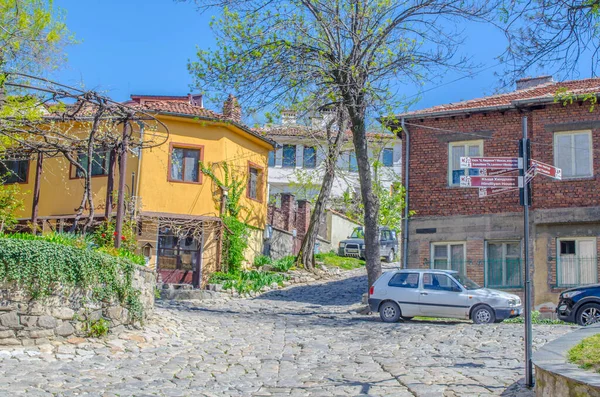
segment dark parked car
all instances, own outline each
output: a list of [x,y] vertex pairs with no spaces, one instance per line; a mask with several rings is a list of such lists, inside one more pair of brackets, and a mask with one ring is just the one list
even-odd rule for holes
[[560,294],[557,310],[558,318],[564,321],[569,322],[576,323],[580,325],[585,326],[596,323],[600,323],[600,284],[595,284],[568,289]]
[[[355,257],[365,259],[364,231],[362,227],[354,228],[354,230],[348,239],[344,240],[339,243],[338,256]],[[379,227],[380,243],[380,250],[381,256],[385,258],[387,262],[392,262],[395,260],[398,249],[398,242],[396,232],[388,227]]]

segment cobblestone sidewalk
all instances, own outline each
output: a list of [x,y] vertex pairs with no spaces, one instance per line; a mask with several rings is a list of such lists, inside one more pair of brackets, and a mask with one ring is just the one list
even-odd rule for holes
[[[343,279],[273,291],[253,299],[234,299],[160,304],[155,317],[143,331],[127,332],[103,342],[75,338],[65,344],[0,350],[0,396],[363,396],[533,396],[518,383],[523,376],[522,326],[507,324],[480,326],[461,321],[433,322],[415,321],[393,324],[381,323],[376,315],[365,316],[352,312],[359,308],[366,281],[363,269],[346,273]],[[534,345],[540,346],[570,331],[569,326],[535,326]]]

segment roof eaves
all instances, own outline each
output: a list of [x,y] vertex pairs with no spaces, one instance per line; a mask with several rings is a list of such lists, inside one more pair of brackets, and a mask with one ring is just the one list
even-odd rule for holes
[[173,112],[154,110],[159,114],[177,117],[189,118],[194,119],[199,119],[208,121],[224,123],[228,123],[233,125],[247,133],[269,144],[275,148],[276,146],[276,142],[272,140],[253,131],[247,127],[243,125],[228,119],[224,119],[214,118],[191,114]]
[[508,105],[499,105],[482,107],[478,107],[457,109],[453,109],[431,112],[418,113],[414,114],[410,113],[400,114],[395,116],[396,119],[417,119],[421,118],[442,117],[449,117],[457,115],[467,114],[472,113],[478,113],[492,111],[510,110],[516,108],[512,103]]

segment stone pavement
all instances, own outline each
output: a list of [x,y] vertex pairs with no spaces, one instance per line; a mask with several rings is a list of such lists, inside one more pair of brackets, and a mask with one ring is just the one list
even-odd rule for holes
[[[533,392],[522,387],[523,370],[522,325],[500,324],[477,326],[465,321],[428,322],[423,321],[389,324],[380,322],[377,315],[356,314],[366,282],[363,270],[355,270],[336,280],[272,291],[254,299],[226,299],[180,303],[166,302],[159,305],[154,318],[143,331],[129,331],[104,341],[73,338],[66,344],[0,350],[0,396],[371,396],[533,396]],[[538,347],[570,331],[571,326],[534,326],[534,344]]]

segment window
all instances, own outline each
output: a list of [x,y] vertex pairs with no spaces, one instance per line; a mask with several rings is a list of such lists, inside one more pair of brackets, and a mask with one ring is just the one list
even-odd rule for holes
[[247,196],[248,198],[262,202],[262,168],[258,167],[251,163],[249,163],[248,170],[248,175]]
[[304,147],[303,152],[303,160],[304,168],[315,168],[316,166],[316,148],[314,147]]
[[521,254],[520,242],[487,242],[486,272],[486,287],[499,288],[517,288],[522,287]]
[[354,152],[350,152],[352,153],[349,153],[349,171],[353,172],[357,172],[358,170],[357,161],[356,156]]
[[171,152],[171,162],[169,170],[169,181],[192,183],[200,183],[201,179],[199,169],[199,163],[202,158],[202,147],[197,146],[193,147],[187,146],[189,147],[172,147]]
[[393,165],[393,155],[394,153],[392,148],[384,148],[382,152],[382,162],[384,166],[388,167],[392,167]]
[[465,243],[436,243],[432,245],[432,256],[431,267],[435,269],[455,270],[460,272],[465,273]]
[[276,152],[274,151],[270,151],[268,155],[268,166],[270,167],[274,167],[276,162]]
[[423,275],[423,289],[447,291],[461,292],[462,290],[455,281],[445,274],[425,273]]
[[285,167],[295,167],[296,165],[296,146],[294,145],[283,145],[283,159],[282,166]]
[[[110,158],[110,152],[94,152],[92,158],[92,167],[91,176],[103,176],[108,175],[108,171]],[[88,166],[88,155],[85,153],[79,153],[77,160],[86,170]],[[73,167],[75,170],[75,178],[85,178],[85,173],[78,168]]]
[[557,257],[557,285],[562,286],[572,286],[596,283],[598,279],[597,276],[597,269],[596,238],[566,238],[558,240],[557,245],[558,254]]
[[392,277],[388,283],[388,286],[394,287],[405,288],[417,288],[419,280],[419,273],[397,273]]
[[479,175],[479,169],[465,169],[460,167],[460,158],[464,156],[483,156],[483,141],[479,140],[480,141],[452,142],[449,145],[449,186],[456,186],[460,184],[460,177],[467,175]]
[[5,179],[4,180],[4,184],[21,183],[27,183],[28,178],[29,164],[29,160],[5,160],[0,163],[0,171]]
[[554,162],[556,167],[561,168],[563,178],[589,177],[593,175],[592,168],[592,155],[591,151],[592,143],[592,136],[590,131],[585,132],[565,133],[556,133],[554,136]]

